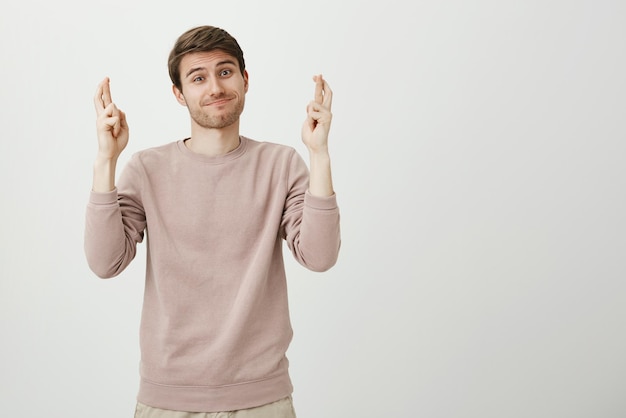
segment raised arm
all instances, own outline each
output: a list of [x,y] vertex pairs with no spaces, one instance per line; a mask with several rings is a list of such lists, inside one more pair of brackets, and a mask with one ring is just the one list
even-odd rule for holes
[[312,78],[315,83],[315,88],[314,99],[307,105],[307,116],[302,128],[302,140],[309,152],[310,162],[310,170],[309,193],[315,196],[322,197],[328,197],[333,195],[334,191],[332,181],[330,158],[328,148],[328,138],[332,117],[331,109],[332,101],[332,92],[327,82],[323,79],[322,75],[317,75]]
[[93,191],[98,192],[107,192],[112,191],[115,187],[115,173],[118,157],[127,145],[129,137],[129,131],[125,113],[119,109],[112,101],[110,89],[110,81],[107,76],[98,86],[94,99],[94,103],[97,117],[96,122],[98,141],[98,151],[94,165],[93,178]]
[[302,127],[302,140],[309,152],[310,166],[308,171],[303,160],[297,154],[292,161],[290,176],[292,180],[282,223],[285,239],[296,260],[304,266],[313,271],[326,271],[337,262],[341,241],[339,211],[332,182],[330,158],[328,147],[328,138],[332,117],[331,110],[332,92],[321,74],[313,77],[315,84],[314,99],[307,105],[307,116]]
[[123,195],[118,195],[115,183],[116,166],[119,156],[128,143],[129,133],[125,115],[112,101],[109,84],[109,79],[105,78],[99,85],[94,98],[98,143],[98,151],[94,165],[92,190],[86,212],[85,237],[85,252],[88,264],[94,273],[103,278],[113,277],[122,272],[135,256],[137,243],[142,241],[145,227],[145,217],[140,194],[140,187],[137,183],[138,176],[133,173],[137,169],[130,164],[127,168],[132,174],[127,174],[127,178],[132,178],[133,182],[125,185]]

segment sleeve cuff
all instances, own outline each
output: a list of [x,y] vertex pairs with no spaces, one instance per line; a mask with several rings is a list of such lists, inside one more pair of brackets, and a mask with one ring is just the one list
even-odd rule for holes
[[324,210],[332,210],[337,209],[337,205],[336,194],[326,197],[315,196],[309,193],[308,189],[305,194],[304,201],[305,206],[315,209]]
[[99,205],[116,204],[118,200],[118,194],[116,188],[111,191],[107,192],[99,192],[91,191],[90,196],[89,203]]

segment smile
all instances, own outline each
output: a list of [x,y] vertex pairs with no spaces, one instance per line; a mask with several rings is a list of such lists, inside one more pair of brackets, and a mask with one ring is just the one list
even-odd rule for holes
[[218,106],[223,105],[233,99],[229,98],[222,98],[224,99],[219,99],[208,103],[204,105],[206,106]]

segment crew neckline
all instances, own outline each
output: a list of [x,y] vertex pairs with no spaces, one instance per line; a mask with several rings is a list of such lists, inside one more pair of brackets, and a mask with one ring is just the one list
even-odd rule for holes
[[239,137],[239,145],[234,149],[225,154],[217,156],[208,156],[191,151],[185,144],[186,140],[190,139],[190,137],[177,141],[177,146],[180,152],[184,155],[195,160],[211,164],[221,164],[235,159],[244,154],[247,148],[248,138],[241,135]]

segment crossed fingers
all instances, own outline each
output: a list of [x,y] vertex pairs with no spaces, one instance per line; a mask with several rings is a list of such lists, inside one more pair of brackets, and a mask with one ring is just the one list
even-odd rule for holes
[[99,84],[94,99],[94,105],[98,119],[102,127],[104,127],[112,133],[114,137],[118,136],[122,128],[126,128],[125,114],[121,110],[120,111],[112,101],[110,89],[110,79],[107,77]]
[[332,104],[332,91],[329,86],[327,82],[323,79],[322,75],[317,75],[312,78],[316,84],[314,98],[314,102],[322,105],[330,111]]
[[109,78],[107,77],[99,84],[94,98],[94,103],[97,114],[100,115],[105,109],[108,106],[112,103],[111,95],[110,90]]

